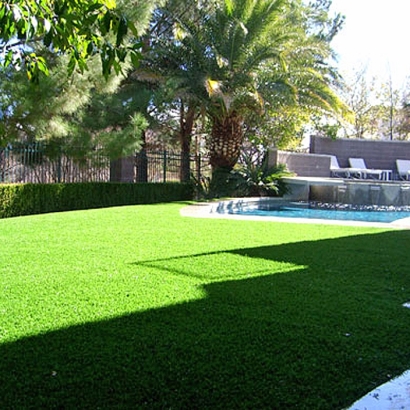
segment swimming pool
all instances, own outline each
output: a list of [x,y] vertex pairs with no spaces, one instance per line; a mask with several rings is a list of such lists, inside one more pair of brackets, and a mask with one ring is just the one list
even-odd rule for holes
[[219,206],[215,211],[222,214],[249,216],[270,217],[298,218],[309,219],[344,221],[375,222],[378,223],[390,223],[405,218],[410,218],[410,207],[374,207],[376,206],[359,207],[350,205],[336,204],[288,202],[283,202],[266,199],[265,200],[251,201],[242,200],[229,202]]
[[406,211],[390,211],[382,210],[378,211],[374,210],[346,210],[307,208],[287,206],[282,206],[268,210],[253,208],[229,210],[229,214],[243,215],[264,216],[270,217],[274,216],[278,217],[297,218],[318,219],[352,221],[375,222],[390,223],[397,220],[410,217],[410,212]]

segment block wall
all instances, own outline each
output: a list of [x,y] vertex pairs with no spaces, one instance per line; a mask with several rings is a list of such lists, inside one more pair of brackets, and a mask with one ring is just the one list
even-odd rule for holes
[[286,164],[288,170],[297,176],[316,177],[330,177],[330,157],[327,155],[305,154],[301,153],[296,153],[273,150],[270,153],[269,161],[270,165],[282,164]]
[[338,139],[334,140],[322,137],[312,136],[310,143],[310,154],[333,155],[337,157],[340,167],[349,167],[348,159],[352,157],[364,159],[368,168],[383,169],[390,169],[396,172],[396,159],[406,159],[410,160],[410,142],[406,141],[389,141],[371,140],[349,139]]

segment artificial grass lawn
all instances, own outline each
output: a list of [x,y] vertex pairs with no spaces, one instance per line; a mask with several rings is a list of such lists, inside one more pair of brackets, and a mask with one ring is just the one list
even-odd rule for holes
[[364,228],[185,218],[178,215],[182,204],[125,207],[43,215],[0,220],[0,408],[59,408],[240,409],[342,409],[378,385],[410,368],[410,310],[401,306],[410,299],[410,260],[408,256],[410,232]]

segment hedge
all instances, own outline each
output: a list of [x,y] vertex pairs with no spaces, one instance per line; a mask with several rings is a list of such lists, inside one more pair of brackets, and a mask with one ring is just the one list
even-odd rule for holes
[[55,184],[14,184],[0,185],[0,218],[54,212],[117,206],[143,204],[189,200],[193,199],[193,188],[191,184],[173,183],[90,183]]

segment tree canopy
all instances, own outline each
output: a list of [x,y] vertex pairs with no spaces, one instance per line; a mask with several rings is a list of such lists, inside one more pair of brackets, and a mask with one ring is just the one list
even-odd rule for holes
[[[20,40],[16,37],[10,40],[8,52],[15,54],[15,60],[8,63],[4,60],[0,68],[0,142],[4,143],[22,140],[31,142],[37,140],[58,141],[66,147],[71,146],[75,149],[93,149],[97,146],[112,158],[127,155],[140,147],[141,134],[147,125],[139,105],[131,101],[129,93],[124,95],[122,84],[132,63],[128,57],[121,62],[115,59],[109,64],[119,73],[110,76],[101,65],[104,58],[103,50],[99,53],[95,50],[89,54],[81,54],[79,63],[71,52],[74,48],[58,49],[53,45],[45,46],[43,36],[33,36]],[[148,25],[156,1],[129,1],[117,4],[118,10],[111,9],[112,3],[106,3],[103,7],[113,20],[115,14],[121,15],[142,34]],[[26,77],[26,62],[18,59],[25,53],[35,54],[37,61],[48,65],[37,69],[37,82]],[[132,35],[123,38],[117,49],[113,30],[101,37],[101,41],[113,45],[112,51],[127,48],[134,51],[134,44],[138,44],[138,40]],[[91,2],[79,2],[79,7],[90,7]],[[83,41],[81,34],[76,40],[69,36],[68,42]],[[44,69],[47,74],[39,78],[40,72]],[[2,42],[3,50],[8,47]],[[54,28],[59,31],[59,25]]]
[[191,5],[192,13],[179,12],[172,15],[172,8],[164,8],[157,14],[163,35],[155,37],[150,50],[147,54],[144,67],[156,74],[160,86],[173,87],[173,94],[185,108],[185,116],[195,108],[206,114],[211,123],[211,133],[209,141],[211,163],[216,167],[232,168],[237,161],[243,137],[244,124],[253,116],[257,115],[261,126],[266,113],[292,106],[323,112],[340,112],[345,108],[334,89],[338,75],[327,62],[331,57],[330,41],[340,26],[340,19],[330,19],[327,14],[328,2],[307,6],[302,1],[292,2],[285,0],[220,0],[208,5]]
[[68,70],[70,75],[77,67],[80,71],[86,70],[88,57],[97,54],[101,56],[102,71],[107,78],[113,68],[118,73],[121,69],[120,63],[124,61],[127,54],[138,56],[140,45],[136,42],[131,44],[124,41],[129,31],[137,38],[141,33],[137,32],[136,25],[117,7],[116,0],[67,0],[63,1],[43,0],[14,0],[10,1],[0,1],[0,63],[7,67],[11,65],[26,70],[28,77],[37,82],[40,73],[48,73],[48,65],[46,59],[37,53],[36,44],[41,44],[57,53],[69,54],[70,58],[68,62]]
[[[343,22],[341,15],[329,16],[330,0],[311,1],[297,0],[218,0],[214,1],[142,0],[64,0],[16,0],[0,3],[0,125],[6,138],[44,139],[63,138],[72,142],[82,140],[105,145],[113,155],[123,155],[138,147],[145,127],[156,123],[173,130],[184,158],[191,152],[192,135],[196,132],[206,136],[201,144],[210,154],[212,167],[230,170],[235,166],[246,138],[258,145],[297,146],[304,125],[314,116],[342,115],[348,110],[337,94],[340,77],[332,62],[331,41],[340,29]],[[189,168],[181,174],[187,180],[190,176]]]

